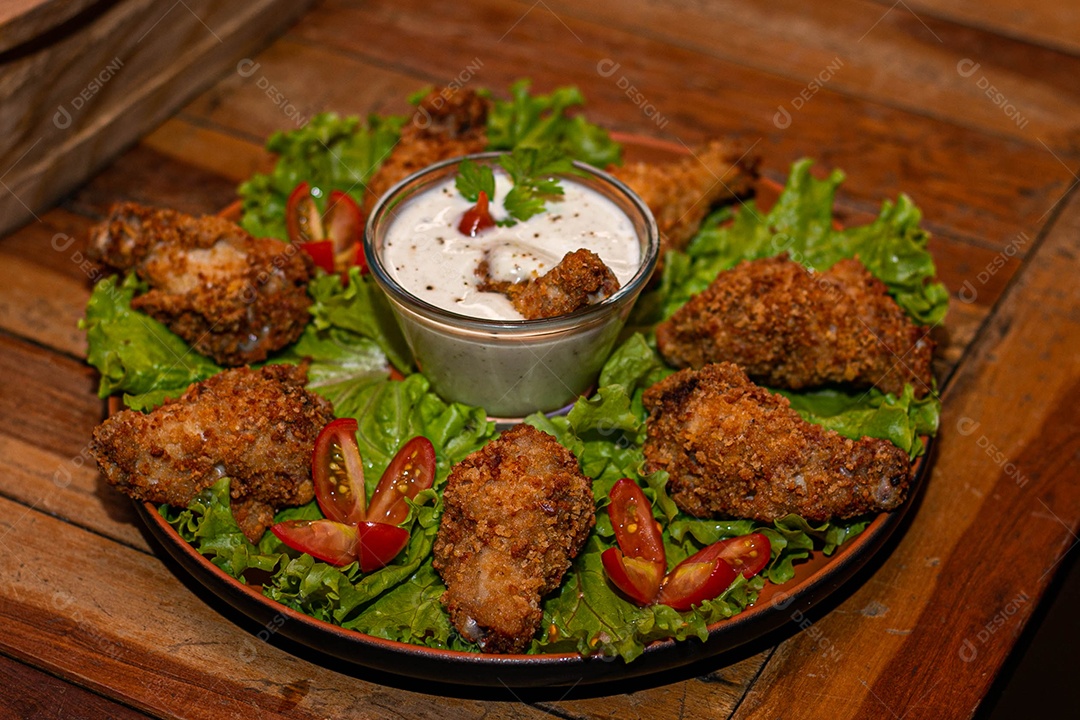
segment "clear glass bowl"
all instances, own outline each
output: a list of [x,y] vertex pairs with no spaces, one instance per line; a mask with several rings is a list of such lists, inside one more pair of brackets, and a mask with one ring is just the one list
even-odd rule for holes
[[[432,384],[432,388],[445,399],[483,407],[491,417],[518,418],[536,411],[547,412],[562,408],[590,389],[613,346],[636,298],[649,280],[657,261],[659,241],[655,219],[643,201],[621,182],[592,166],[575,162],[575,167],[583,173],[566,179],[591,188],[610,200],[630,219],[639,242],[641,262],[636,274],[610,297],[565,316],[533,320],[489,320],[461,315],[435,306],[411,294],[395,280],[382,259],[382,250],[398,209],[424,191],[455,175],[463,158],[455,158],[431,166],[399,182],[379,200],[367,222],[364,240],[365,257],[376,282],[384,290],[419,367]],[[469,156],[475,163],[494,164],[501,153],[485,153]],[[432,247],[432,261],[437,263],[438,247]]]

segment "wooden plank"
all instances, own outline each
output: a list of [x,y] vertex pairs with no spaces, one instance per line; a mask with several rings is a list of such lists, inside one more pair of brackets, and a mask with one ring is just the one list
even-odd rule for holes
[[94,718],[109,718],[113,720],[135,720],[146,716],[127,707],[117,704],[69,683],[34,669],[24,664],[0,655],[0,716],[8,718],[24,718],[66,720]]
[[179,161],[230,181],[235,186],[257,172],[268,172],[274,167],[272,155],[264,150],[265,137],[255,141],[196,124],[182,115],[168,120],[140,141],[140,145],[149,148],[159,154]]
[[130,500],[104,483],[88,450],[92,430],[103,417],[104,403],[95,397],[96,373],[82,362],[0,335],[0,371],[5,379],[5,389],[0,395],[0,416],[11,419],[0,428],[0,457],[6,458],[5,471],[0,479],[0,495],[23,504],[25,512],[46,512],[145,552],[151,551],[141,532]]
[[[405,98],[425,83],[414,74],[403,73],[392,67],[381,67],[360,61],[322,43],[300,42],[290,32],[252,59],[258,64],[246,68],[245,72],[231,74],[193,100],[183,111],[182,117],[261,143],[275,131],[296,129],[315,113],[330,111],[345,115],[404,113],[408,108]],[[353,82],[331,82],[332,77],[355,78]],[[299,23],[298,28],[310,22],[307,14]]]
[[909,4],[911,11],[925,20],[929,17],[941,17],[993,32],[1000,37],[1019,38],[1034,45],[1055,48],[1075,54],[1080,50],[1080,11],[1074,3],[1032,3],[1019,0],[912,0]]
[[[1076,431],[1076,409],[1080,399],[1080,287],[1060,280],[1080,273],[1080,196],[1073,194],[1062,216],[1033,255],[974,347],[972,355],[946,393],[938,458],[914,522],[886,564],[837,611],[815,622],[816,634],[806,632],[779,646],[735,718],[772,718],[786,712],[789,698],[800,697],[800,713],[807,717],[968,717],[975,711],[1047,586],[1060,559],[1076,545],[1080,519],[1080,435]],[[814,649],[822,636],[831,641],[840,659],[824,658]]]
[[[510,5],[490,0],[466,7],[449,3],[432,6],[411,0],[391,7],[367,4],[351,8],[329,3],[315,8],[275,48],[301,37],[323,53],[327,47],[416,76],[422,82],[448,82],[456,77],[501,91],[513,80],[527,73],[539,91],[574,82],[589,97],[589,116],[602,124],[626,131],[663,134],[691,145],[721,135],[764,155],[767,174],[782,178],[791,162],[804,155],[816,155],[821,169],[844,168],[850,176],[841,197],[865,210],[875,210],[882,199],[907,191],[924,210],[929,228],[941,234],[978,240],[1001,250],[1018,232],[1034,233],[1074,179],[1067,168],[1045,150],[1013,139],[988,136],[949,122],[924,117],[838,93],[825,87],[808,101],[786,129],[772,124],[779,104],[790,104],[808,85],[653,39],[638,37],[604,23],[562,18],[540,5]],[[262,68],[279,83],[297,88],[293,101],[301,105],[316,92],[324,66],[307,53],[293,52],[279,66],[268,57]],[[220,103],[200,99],[189,109],[229,127],[251,126],[246,107],[211,93]],[[339,60],[339,71],[362,78],[363,65]],[[669,122],[659,129],[657,116]],[[652,107],[651,117],[638,106]],[[621,65],[613,73],[609,61]],[[628,97],[626,85],[636,89]]]
[[1073,79],[1080,74],[1080,57],[1014,40],[923,13],[917,16],[905,6],[882,7],[879,3],[854,0],[824,4],[808,4],[790,0],[762,5],[730,1],[704,3],[600,0],[585,4],[562,1],[549,2],[549,7],[564,18],[581,18],[605,23],[746,66],[758,68],[804,84],[821,82],[831,89],[986,132],[1009,135],[1036,146],[1038,137],[1059,150],[1080,150],[1080,86]]
[[[655,678],[648,677],[619,684],[619,695],[604,693],[600,696],[590,698],[588,687],[582,692],[586,697],[579,699],[572,688],[565,698],[554,702],[541,702],[539,707],[550,711],[558,717],[577,719],[617,717],[621,720],[682,720],[712,718],[729,718],[754,681],[771,652],[771,648],[736,662],[714,658]],[[699,676],[681,680],[689,672],[693,671],[695,667],[699,668]],[[720,665],[725,665],[719,669],[708,671]]]
[[267,0],[237,6],[196,0],[164,7],[149,0],[132,0],[110,4],[56,37],[45,35],[24,53],[13,51],[0,66],[0,89],[11,112],[0,118],[0,171],[4,175],[0,204],[0,231],[8,231],[31,218],[82,181],[140,135],[172,113],[175,108],[245,56],[249,56],[305,9],[306,4]]
[[157,559],[0,498],[0,569],[6,582],[0,588],[0,647],[4,652],[123,703],[160,717],[209,718],[283,718],[370,717],[390,714],[420,718],[540,718],[546,714],[517,702],[509,693],[493,691],[491,702],[430,695],[403,689],[392,690],[365,680],[365,672],[334,671],[301,659],[252,636],[261,629],[249,622],[242,628],[225,619],[177,579]]
[[104,216],[113,203],[127,200],[168,207],[194,214],[214,213],[235,199],[236,183],[228,178],[201,168],[194,164],[178,161],[160,153],[148,146],[140,144],[119,156],[115,161],[76,192],[66,203],[66,208],[74,212],[95,217]]

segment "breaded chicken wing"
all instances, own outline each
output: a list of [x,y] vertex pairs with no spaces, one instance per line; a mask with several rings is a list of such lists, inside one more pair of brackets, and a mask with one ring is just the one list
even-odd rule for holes
[[478,643],[484,652],[514,653],[525,650],[536,632],[542,616],[541,597],[557,588],[595,523],[594,504],[590,480],[581,473],[576,458],[551,436],[527,425],[518,425],[456,465],[450,474],[443,494],[444,510],[434,550],[434,566],[448,587],[442,599],[456,628],[465,637]]
[[279,507],[305,504],[313,498],[311,459],[315,441],[322,428],[334,418],[330,402],[304,388],[308,374],[304,366],[270,365],[256,371],[246,368],[231,369],[191,386],[179,399],[171,400],[148,414],[126,410],[111,416],[95,429],[90,448],[108,482],[135,499],[186,507],[197,494],[223,477],[229,477],[233,514],[245,536],[257,543]]
[[743,197],[751,193],[757,177],[757,158],[744,158],[745,153],[728,143],[716,140],[693,151],[691,156],[675,162],[664,164],[638,162],[611,169],[611,173],[626,184],[643,199],[656,218],[661,240],[660,257],[669,249],[681,250],[698,230],[704,218],[713,207],[722,201]]
[[523,317],[527,319],[549,318],[572,313],[590,304],[601,301],[616,292],[621,287],[617,277],[598,255],[583,248],[566,254],[558,264],[542,276],[519,282],[497,281],[490,277],[486,262],[481,262],[476,271],[481,280],[477,287],[484,292],[498,292],[504,294]]
[[712,284],[656,328],[658,350],[672,366],[699,368],[710,362],[730,361],[740,366],[755,381],[768,386],[798,390],[833,383],[849,384],[858,388],[873,387],[900,396],[906,383],[913,385],[916,397],[923,397],[931,390],[933,342],[927,328],[917,326],[888,294],[886,286],[870,274],[858,259],[844,259],[825,272],[813,273],[784,255],[746,262],[719,274]]
[[91,232],[88,256],[106,267],[121,272],[134,270],[151,288],[134,299],[131,306],[158,319],[197,350],[222,365],[235,366],[264,360],[269,353],[297,340],[310,318],[307,285],[315,269],[309,257],[295,246],[272,239],[255,239],[235,224],[217,216],[194,217],[174,210],[152,208],[132,203],[115,204],[108,218]]
[[389,188],[409,175],[439,161],[482,151],[487,147],[486,127],[487,117],[491,102],[470,89],[445,89],[432,91],[421,100],[411,120],[403,127],[400,139],[379,169],[369,181],[364,201],[364,212],[367,217],[378,200]]
[[814,523],[897,508],[905,499],[912,469],[907,453],[886,440],[867,438],[853,440],[802,419],[784,398],[751,383],[744,372],[732,363],[709,364],[699,370],[684,369],[649,388],[643,398],[649,413],[644,451],[647,472],[666,470],[669,474],[668,492],[679,508],[695,516],[747,518],[767,523],[793,512]]

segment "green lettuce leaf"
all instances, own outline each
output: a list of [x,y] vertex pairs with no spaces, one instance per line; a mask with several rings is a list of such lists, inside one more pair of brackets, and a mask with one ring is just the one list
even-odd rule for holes
[[379,168],[400,136],[400,129],[407,118],[398,116],[384,117],[372,115],[363,124],[358,117],[340,117],[332,112],[314,115],[303,127],[292,131],[276,133],[269,138],[265,148],[278,155],[275,167],[269,174],[256,174],[237,189],[243,204],[242,227],[256,237],[271,237],[288,240],[285,219],[286,202],[293,189],[301,182],[308,182],[320,211],[331,191],[338,190],[348,193],[358,204],[362,203],[366,184]]
[[321,331],[334,327],[351,332],[374,341],[394,366],[404,373],[410,372],[413,364],[410,352],[385,295],[369,275],[362,275],[358,267],[352,267],[346,284],[338,275],[320,275],[309,283],[308,292],[314,301],[312,309],[314,329]]
[[919,399],[914,398],[914,389],[909,383],[900,398],[874,389],[863,392],[848,391],[837,389],[824,389],[796,392],[781,390],[772,391],[789,398],[792,406],[804,419],[832,430],[848,438],[857,439],[864,436],[886,439],[906,451],[913,459],[925,451],[921,437],[936,435],[941,407],[940,400],[932,395]]
[[120,281],[116,275],[96,283],[88,302],[85,316],[79,326],[86,331],[88,343],[87,361],[100,372],[98,395],[103,398],[118,393],[125,393],[125,404],[134,409],[147,409],[157,406],[167,397],[178,397],[191,383],[208,378],[221,370],[219,366],[193,349],[164,325],[145,314],[131,308],[132,297],[146,288],[133,273]]
[[[244,573],[252,568],[268,572],[272,572],[282,558],[282,546],[271,533],[257,546],[248,541],[236,524],[230,508],[229,479],[223,478],[197,495],[186,508],[176,508],[166,505],[159,506],[159,513],[177,530],[178,534],[225,572],[245,583]],[[298,516],[295,510],[293,516],[300,520],[304,515]]]
[[571,86],[558,88],[548,95],[530,95],[530,81],[522,78],[510,87],[510,100],[504,101],[496,99],[489,114],[487,126],[488,146],[489,150],[510,150],[521,147],[542,148],[557,147],[567,156],[601,168],[621,164],[621,146],[610,138],[606,130],[588,122],[581,115],[569,115],[568,110],[584,105],[584,97],[576,87]]

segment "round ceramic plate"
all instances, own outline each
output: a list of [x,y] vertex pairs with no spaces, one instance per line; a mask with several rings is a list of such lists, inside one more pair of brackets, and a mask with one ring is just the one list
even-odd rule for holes
[[[876,556],[912,505],[927,474],[931,447],[916,463],[908,502],[897,511],[879,514],[864,531],[828,557],[819,552],[796,566],[795,577],[780,587],[767,582],[756,603],[738,615],[709,626],[708,640],[655,641],[631,664],[616,658],[583,657],[577,654],[497,655],[441,650],[387,640],[347,630],[293,610],[264,596],[260,587],[246,585],[223,572],[179,536],[150,503],[135,503],[138,513],[152,534],[192,577],[243,614],[298,643],[353,665],[425,680],[477,686],[532,687],[568,685],[620,680],[675,668],[728,652],[789,622],[796,611],[803,612],[829,596]],[[664,161],[689,152],[678,144],[636,136],[614,135],[625,146],[629,160]],[[759,195],[774,199],[780,188],[765,182]],[[231,207],[222,214],[235,214],[239,207]]]

